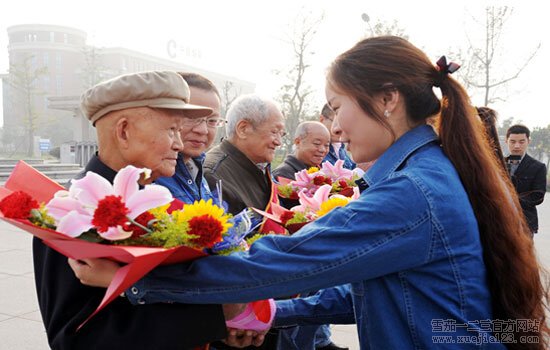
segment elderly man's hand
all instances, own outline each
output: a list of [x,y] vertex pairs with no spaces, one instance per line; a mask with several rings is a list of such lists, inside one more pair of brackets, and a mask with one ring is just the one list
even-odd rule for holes
[[249,346],[254,346],[258,347],[262,345],[265,339],[265,335],[269,330],[261,331],[242,330],[238,329],[228,328],[228,336],[223,342],[232,347],[243,348]]
[[95,287],[102,287],[107,288],[111,282],[114,276],[120,267],[117,263],[107,259],[92,259],[76,260],[68,258],[68,262],[75,274],[82,284]]

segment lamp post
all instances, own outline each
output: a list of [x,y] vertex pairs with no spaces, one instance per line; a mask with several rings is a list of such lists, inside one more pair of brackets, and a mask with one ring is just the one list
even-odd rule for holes
[[365,22],[366,22],[369,28],[370,32],[370,36],[374,36],[374,32],[372,27],[370,23],[370,18],[368,14],[366,13],[362,13],[361,15],[361,19]]

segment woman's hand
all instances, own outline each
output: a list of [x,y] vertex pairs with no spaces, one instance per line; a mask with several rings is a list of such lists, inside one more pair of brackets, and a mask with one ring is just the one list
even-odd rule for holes
[[120,267],[117,263],[107,259],[90,259],[76,260],[68,258],[68,262],[75,274],[82,284],[94,287],[102,287],[107,288],[110,284],[116,273]]

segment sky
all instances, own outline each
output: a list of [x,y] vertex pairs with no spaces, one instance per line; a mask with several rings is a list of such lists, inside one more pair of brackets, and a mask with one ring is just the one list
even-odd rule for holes
[[[182,50],[177,50],[174,60],[253,82],[258,93],[275,99],[283,80],[273,72],[286,70],[293,62],[289,43],[294,23],[305,14],[310,18],[323,18],[310,47],[313,54],[309,60],[311,66],[306,77],[314,92],[313,101],[321,107],[324,102],[324,83],[326,68],[335,57],[351,47],[369,31],[368,24],[361,19],[363,12],[369,15],[371,25],[378,21],[397,22],[404,30],[412,43],[423,49],[434,62],[442,55],[467,47],[468,39],[474,42],[481,37],[483,28],[474,21],[481,19],[486,5],[508,5],[515,10],[507,23],[501,39],[502,58],[495,74],[504,78],[514,73],[540,43],[540,48],[532,61],[517,79],[498,92],[505,100],[491,106],[499,112],[499,121],[512,117],[530,127],[550,125],[550,114],[543,103],[547,99],[548,63],[550,59],[550,39],[542,33],[550,33],[550,23],[546,12],[541,10],[539,2],[529,0],[500,2],[460,1],[387,1],[383,2],[318,0],[314,1],[297,0],[255,1],[236,0],[226,1],[159,1],[143,3],[136,1],[35,1],[20,0],[4,4],[0,16],[0,74],[8,72],[7,28],[12,25],[33,23],[69,26],[86,31],[89,44],[99,47],[122,47],[169,59],[168,42],[175,42],[177,46],[200,52],[200,59],[186,56]],[[475,105],[481,105],[483,101],[480,94],[471,96]]]

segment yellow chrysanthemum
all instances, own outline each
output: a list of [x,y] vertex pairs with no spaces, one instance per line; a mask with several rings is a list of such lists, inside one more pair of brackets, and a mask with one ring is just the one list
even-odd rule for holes
[[189,222],[191,219],[202,216],[209,216],[219,222],[223,228],[222,234],[226,233],[229,228],[234,224],[228,222],[230,215],[225,214],[223,209],[218,206],[213,204],[211,198],[207,201],[201,200],[192,204],[186,204],[182,210],[174,211],[172,214],[174,218],[177,223],[184,222]]
[[164,218],[169,214],[167,214],[167,210],[170,206],[170,203],[168,203],[168,204],[151,209],[149,211],[155,218],[160,220]]
[[307,169],[307,173],[310,174],[318,172],[320,169],[317,167],[309,167],[311,168]]
[[322,203],[321,202],[320,208],[316,213],[317,216],[320,217],[326,214],[332,210],[337,207],[341,207],[347,205],[350,201],[350,199],[348,198],[338,196],[334,196]]

